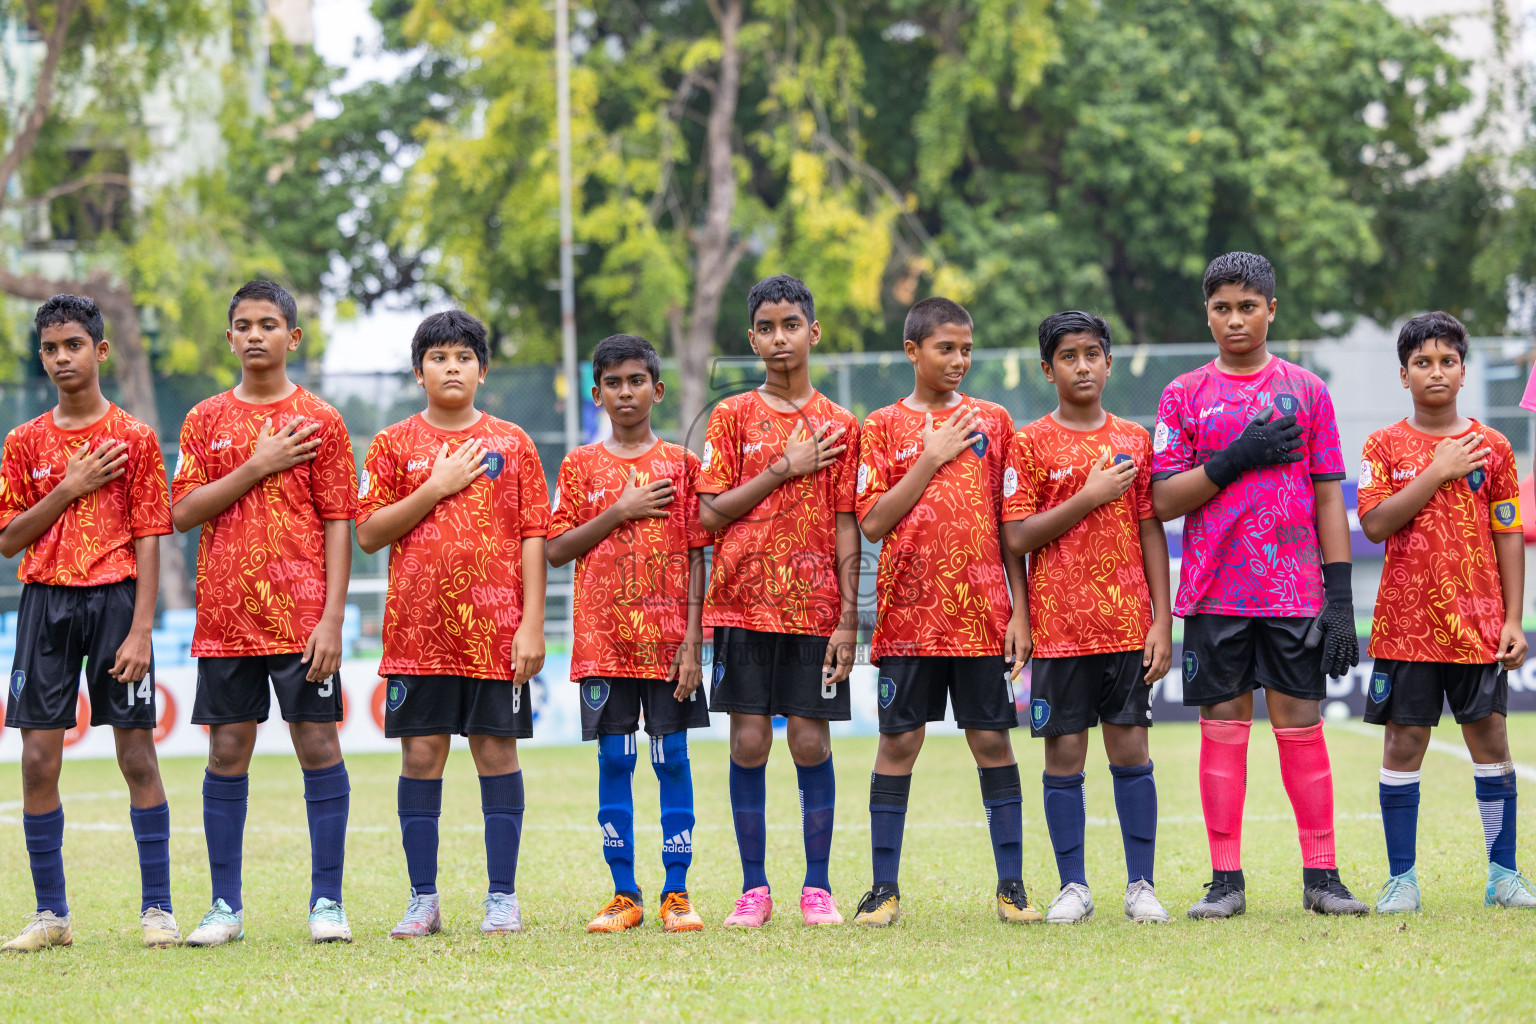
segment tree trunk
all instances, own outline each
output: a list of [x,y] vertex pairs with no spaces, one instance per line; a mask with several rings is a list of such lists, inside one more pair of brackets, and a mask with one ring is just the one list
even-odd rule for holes
[[736,199],[732,135],[740,85],[740,58],[738,36],[743,14],[743,0],[712,0],[709,5],[720,30],[721,53],[706,130],[708,199],[704,224],[695,234],[695,268],[692,301],[685,328],[674,322],[673,335],[680,376],[680,427],[682,443],[701,451],[707,418],[707,382],[724,291],[745,251],[745,241],[731,242],[731,225]]

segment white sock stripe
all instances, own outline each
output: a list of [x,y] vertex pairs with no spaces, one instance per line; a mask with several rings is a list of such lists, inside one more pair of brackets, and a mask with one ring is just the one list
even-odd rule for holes
[[1485,842],[1485,854],[1491,855],[1491,847],[1502,832],[1504,821],[1504,800],[1496,801],[1478,801],[1479,811],[1482,819]]
[[1380,770],[1380,781],[1382,785],[1391,786],[1405,786],[1418,783],[1421,779],[1422,769],[1409,772],[1396,771],[1388,769],[1383,766]]
[[1485,764],[1473,762],[1474,777],[1481,778],[1495,778],[1515,773],[1515,766],[1512,760],[1502,762]]
[[659,737],[650,737],[650,749],[651,759],[653,764],[661,764],[665,762],[665,754]]

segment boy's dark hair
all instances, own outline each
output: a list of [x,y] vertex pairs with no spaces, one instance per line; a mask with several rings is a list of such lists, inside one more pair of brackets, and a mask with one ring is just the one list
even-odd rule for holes
[[1401,365],[1406,367],[1411,356],[1431,340],[1438,339],[1456,352],[1461,361],[1465,362],[1468,349],[1465,326],[1454,316],[1442,311],[1434,311],[1413,316],[1402,326],[1397,341],[1397,350]]
[[1235,250],[1218,256],[1209,263],[1203,276],[1203,290],[1206,301],[1220,287],[1227,284],[1239,284],[1247,289],[1263,295],[1267,302],[1275,298],[1276,280],[1273,266],[1264,256]]
[[1111,346],[1111,330],[1106,320],[1096,315],[1081,311],[1074,310],[1051,314],[1040,323],[1038,333],[1041,358],[1045,363],[1051,363],[1063,337],[1069,334],[1080,333],[1092,334],[1098,338],[1105,353],[1109,353]]
[[642,337],[628,334],[615,334],[600,341],[592,353],[593,383],[600,386],[602,373],[609,368],[630,360],[642,362],[654,383],[658,381],[661,369],[659,357],[651,343]]
[[903,338],[921,344],[940,327],[947,324],[962,326],[974,330],[974,323],[969,313],[959,304],[947,298],[935,296],[918,301],[909,311],[904,322]]
[[748,295],[749,323],[755,323],[755,315],[762,304],[775,302],[784,302],[798,304],[808,324],[815,322],[814,300],[811,292],[801,280],[785,273],[762,279],[753,286]]
[[97,305],[91,298],[69,294],[59,294],[53,296],[38,307],[33,323],[39,336],[44,328],[72,322],[79,323],[87,332],[94,344],[104,340],[104,324],[103,317]]
[[482,370],[489,363],[489,348],[486,328],[476,317],[459,310],[448,310],[427,316],[418,326],[412,339],[411,354],[413,369],[421,372],[425,353],[436,347],[467,347],[473,351]]
[[280,285],[266,280],[252,280],[243,285],[232,297],[228,311],[228,320],[232,324],[234,313],[240,302],[247,300],[267,301],[277,306],[284,316],[287,328],[291,330],[299,327],[296,301],[292,295]]

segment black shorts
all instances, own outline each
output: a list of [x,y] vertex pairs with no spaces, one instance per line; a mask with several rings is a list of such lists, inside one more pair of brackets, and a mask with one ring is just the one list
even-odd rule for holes
[[682,702],[673,698],[677,683],[663,680],[616,677],[588,677],[580,680],[582,738],[586,741],[596,740],[599,735],[627,735],[636,731],[639,726],[643,708],[646,734],[653,737],[668,735],[693,728],[706,728],[710,725],[708,706],[701,687]]
[[1127,651],[1054,658],[1035,658],[1030,662],[1031,678],[1030,724],[1032,737],[1048,737],[1076,734],[1102,723],[1124,726],[1152,726],[1150,705],[1151,687],[1144,682],[1143,649]]
[[713,671],[709,711],[772,716],[791,716],[838,721],[851,719],[848,681],[824,687],[822,673],[829,638],[825,636],[769,632],[722,626],[713,628]]
[[1364,721],[1370,724],[1394,724],[1408,726],[1437,726],[1444,705],[1448,703],[1456,722],[1462,725],[1482,720],[1495,713],[1507,714],[1508,674],[1501,664],[1465,664],[1375,659],[1368,687]]
[[1314,621],[1314,616],[1287,617],[1243,616],[1202,613],[1184,617],[1183,664],[1183,703],[1185,707],[1213,705],[1229,701],[1262,686],[1302,700],[1322,700],[1327,693],[1322,665],[1323,645],[1307,650],[1304,640]]
[[464,736],[481,735],[527,739],[533,735],[533,702],[529,683],[516,686],[511,680],[483,679],[453,675],[390,675],[388,679],[385,702],[385,734],[387,738],[455,734]]
[[301,653],[280,654],[198,658],[196,690],[191,722],[200,725],[230,724],[250,721],[265,722],[269,716],[271,691],[276,692],[282,719],[287,722],[340,722],[344,716],[340,672],[317,684],[306,679],[309,667],[301,661]]
[[962,729],[1009,730],[1019,726],[1014,691],[1002,655],[973,657],[943,656],[884,657],[879,663],[877,692],[879,724],[881,734],[898,734],[913,731],[931,722],[944,720],[947,697],[953,705],[955,723]]
[[68,729],[77,726],[77,703],[83,660],[92,728],[105,725],[125,729],[154,729],[156,722],[156,691],[153,658],[144,679],[131,685],[110,677],[118,650],[130,631],[135,608],[136,580],[128,579],[98,586],[68,586],[28,583],[23,586],[17,622],[16,648],[9,685],[5,725],[25,729]]

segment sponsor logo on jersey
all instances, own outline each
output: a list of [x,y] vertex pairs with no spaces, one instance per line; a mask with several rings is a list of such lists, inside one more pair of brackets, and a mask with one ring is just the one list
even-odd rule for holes
[[863,494],[867,488],[869,471],[868,465],[861,463],[858,469],[856,487],[857,493]]
[[405,701],[407,694],[407,687],[403,680],[397,679],[389,679],[386,694],[386,707],[393,712],[399,709]]
[[1073,468],[1068,467],[1049,470],[1049,479],[1052,481],[1059,481],[1069,479],[1073,474]]
[[1495,503],[1492,510],[1495,520],[1502,526],[1508,527],[1514,524],[1518,517],[1518,507],[1515,500],[1505,500]]
[[420,458],[414,458],[408,461],[406,467],[406,472],[413,472],[425,469],[429,466],[430,460],[424,456]]
[[586,495],[586,500],[590,503],[594,504],[601,500],[606,490],[601,488],[595,491],[589,492]]
[[1195,678],[1199,669],[1198,659],[1195,653],[1191,651],[1186,651],[1183,655],[1183,674],[1186,682]]
[[1486,471],[1480,467],[1473,470],[1467,475],[1466,479],[1470,489],[1474,492],[1479,490],[1486,480]]
[[580,685],[583,702],[591,711],[598,711],[603,707],[609,697],[611,691],[609,683],[605,680],[596,678],[583,681]]
[[1369,693],[1371,701],[1376,704],[1380,704],[1389,696],[1391,689],[1391,680],[1385,672],[1374,672],[1371,678]]
[[24,670],[16,670],[11,674],[10,681],[10,692],[15,697],[19,697],[25,685],[26,677]]
[[40,467],[34,467],[31,471],[32,480],[38,480],[46,478],[52,474],[51,465],[45,465]]
[[910,442],[896,453],[894,457],[895,461],[906,461],[918,455],[918,447],[917,442]]
[[764,442],[743,442],[741,446],[741,453],[744,455],[752,454],[758,452],[763,448]]
[[701,470],[708,471],[712,462],[714,454],[714,445],[710,442],[706,442],[704,446],[701,462]]
[[1357,487],[1362,488],[1371,487],[1373,474],[1372,463],[1367,459],[1363,459],[1361,464]]
[[1219,402],[1217,405],[1204,407],[1199,410],[1198,419],[1204,420],[1213,415],[1221,413],[1225,411],[1225,405]]
[[1166,423],[1159,421],[1155,427],[1153,442],[1153,449],[1155,453],[1162,453],[1167,447],[1170,440],[1170,430]]
[[1010,466],[1006,469],[1003,482],[1003,493],[1004,497],[1011,497],[1018,491],[1018,474],[1016,469]]
[[1414,479],[1417,475],[1418,471],[1416,467],[1406,467],[1398,469],[1394,469],[1391,474],[1391,479],[1395,482],[1400,482]]
[[984,458],[989,446],[989,438],[984,432],[976,431],[971,434],[968,438],[972,450],[978,459]]
[[881,676],[878,681],[877,692],[878,702],[882,708],[888,708],[893,701],[896,693],[896,683],[891,677]]
[[1275,396],[1274,405],[1276,409],[1282,416],[1293,415],[1299,411],[1300,403],[1295,395],[1288,393],[1280,393]]
[[231,438],[219,438],[212,441],[209,446],[209,450],[215,452],[223,450],[231,447],[233,442]]
[[1030,708],[1031,725],[1036,729],[1044,727],[1049,720],[1051,713],[1050,705],[1044,699],[1036,698],[1031,701]]
[[367,496],[371,482],[371,475],[365,468],[360,474],[358,496],[360,500]]
[[485,470],[485,476],[491,480],[496,480],[506,467],[506,460],[504,454],[497,451],[490,451],[485,453],[481,460]]

